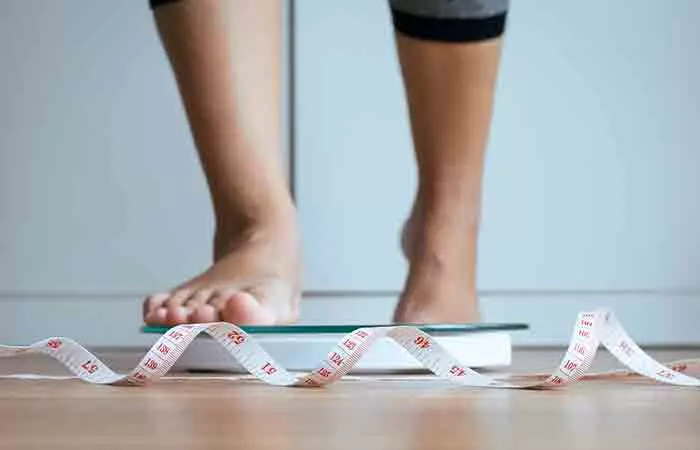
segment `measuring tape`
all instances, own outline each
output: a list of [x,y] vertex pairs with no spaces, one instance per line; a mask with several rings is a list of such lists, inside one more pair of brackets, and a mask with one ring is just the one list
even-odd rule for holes
[[[582,379],[606,376],[642,376],[671,385],[700,387],[700,380],[683,373],[694,367],[700,367],[700,360],[691,360],[663,365],[652,358],[633,342],[610,310],[600,309],[592,312],[582,312],[578,316],[570,344],[558,368],[551,374],[538,374],[500,378],[483,375],[463,365],[443,348],[429,335],[415,327],[397,326],[360,328],[344,336],[312,372],[299,376],[288,371],[275,362],[266,351],[239,327],[225,322],[181,325],[171,328],[157,341],[133,370],[126,375],[116,373],[78,343],[68,338],[57,337],[46,339],[28,346],[0,346],[0,357],[8,357],[29,353],[44,353],[61,362],[80,379],[95,384],[144,386],[165,376],[192,341],[202,332],[207,333],[226,349],[243,367],[260,380],[271,385],[320,387],[332,383],[347,374],[376,340],[388,337],[403,347],[425,367],[440,377],[461,385],[477,387],[542,389],[560,387]],[[586,375],[601,344],[629,370]]]

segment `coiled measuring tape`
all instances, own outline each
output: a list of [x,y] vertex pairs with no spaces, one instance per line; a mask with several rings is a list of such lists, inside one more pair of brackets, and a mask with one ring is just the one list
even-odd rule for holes
[[[653,359],[632,341],[610,310],[601,309],[591,312],[583,312],[578,315],[571,342],[558,368],[549,375],[530,375],[502,378],[486,376],[466,367],[444,349],[429,335],[415,327],[399,326],[360,328],[344,336],[312,372],[299,376],[288,371],[275,362],[265,350],[240,328],[230,323],[191,324],[175,326],[160,337],[135,368],[126,375],[116,373],[78,343],[68,338],[56,337],[43,340],[28,346],[0,346],[0,357],[8,357],[29,353],[44,353],[61,362],[80,379],[95,384],[144,386],[164,377],[192,341],[202,332],[207,333],[226,349],[243,367],[260,380],[271,385],[320,387],[333,383],[349,372],[374,342],[381,338],[390,338],[403,347],[425,367],[440,377],[464,386],[499,388],[551,388],[563,386],[585,378],[600,376],[629,376],[638,375],[671,385],[700,387],[700,380],[682,373],[690,368],[700,366],[700,360],[691,360],[666,366]],[[629,370],[593,375],[586,375],[601,344]]]

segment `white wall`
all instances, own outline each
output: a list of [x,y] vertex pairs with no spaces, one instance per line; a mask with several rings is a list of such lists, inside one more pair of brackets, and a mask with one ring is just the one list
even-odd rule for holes
[[[487,320],[532,321],[534,343],[560,342],[568,337],[568,322],[577,308],[608,303],[634,319],[631,328],[645,342],[700,342],[698,334],[679,325],[700,317],[697,275],[700,271],[699,156],[695,145],[700,106],[697,17],[700,5],[692,0],[679,0],[671,10],[660,0],[643,0],[632,10],[626,3],[595,0],[581,4],[548,0],[533,8],[515,0],[504,57],[488,165],[480,278]],[[209,259],[211,218],[205,186],[171,74],[156,35],[146,1],[0,1],[0,318],[0,341],[24,342],[50,334],[68,334],[91,344],[124,345],[150,341],[138,335],[140,295],[175,284],[206,266]],[[382,321],[388,319],[405,270],[395,235],[408,208],[414,182],[409,137],[387,11],[382,0],[329,1],[297,0],[297,74],[296,186],[307,248],[308,287],[312,296],[330,291],[331,298],[309,298],[304,304],[304,321]],[[593,22],[603,31],[590,33]]]

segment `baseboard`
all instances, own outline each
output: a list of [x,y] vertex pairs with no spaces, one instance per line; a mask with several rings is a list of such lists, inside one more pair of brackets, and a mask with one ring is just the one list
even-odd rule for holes
[[[512,334],[514,345],[543,346],[565,345],[569,338],[575,315],[578,311],[603,306],[612,308],[636,341],[643,345],[666,346],[700,345],[700,332],[697,325],[700,314],[700,294],[631,293],[625,294],[568,293],[553,295],[541,293],[509,293],[484,296],[481,301],[482,319],[488,322],[524,322],[530,324],[531,330],[516,332]],[[138,333],[141,323],[141,301],[133,296],[95,295],[89,300],[67,296],[35,295],[14,296],[4,295],[0,298],[0,342],[15,344],[27,343],[52,335],[69,336],[87,345],[118,347],[145,346],[154,342],[155,338]],[[345,295],[338,297],[310,298],[303,300],[301,323],[380,323],[389,321],[396,301],[393,296],[357,297]]]

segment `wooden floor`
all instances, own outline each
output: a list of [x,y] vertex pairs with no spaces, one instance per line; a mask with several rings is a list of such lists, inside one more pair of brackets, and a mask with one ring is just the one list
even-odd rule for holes
[[[96,449],[119,448],[144,449],[366,449],[565,449],[700,449],[700,391],[640,382],[587,382],[561,390],[547,392],[465,389],[426,376],[410,381],[379,381],[368,379],[345,381],[324,389],[271,388],[258,382],[190,379],[166,380],[146,388],[95,387],[76,380],[23,380],[0,378],[0,449]],[[35,358],[0,361],[0,374],[38,372],[62,373],[53,362]],[[520,367],[539,360],[551,365],[557,355],[541,351],[521,356]]]

